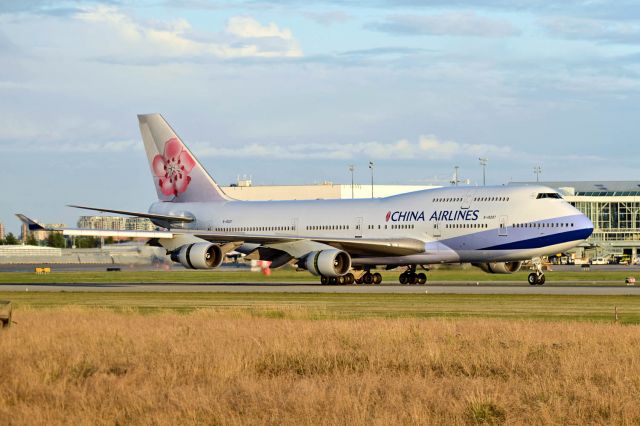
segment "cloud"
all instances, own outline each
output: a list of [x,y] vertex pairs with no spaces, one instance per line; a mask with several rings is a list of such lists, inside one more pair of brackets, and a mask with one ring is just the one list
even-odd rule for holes
[[0,31],[0,54],[2,54],[8,52],[14,52],[15,50],[15,45],[6,37],[2,31]]
[[362,58],[371,57],[383,57],[405,55],[412,55],[433,52],[432,50],[421,48],[415,48],[396,46],[391,46],[387,47],[379,47],[367,49],[344,51],[337,54],[338,56],[349,57],[358,57]]
[[131,151],[141,149],[141,145],[139,141],[131,140],[116,140],[118,141],[95,142],[76,142],[48,141],[30,142],[27,148],[23,142],[4,142],[0,143],[0,152],[23,152],[27,151],[32,152],[61,153],[118,153]]
[[[202,57],[212,57],[224,59],[247,58],[301,57],[302,52],[290,29],[278,27],[274,22],[264,25],[252,17],[230,17],[222,35],[217,37],[210,34],[197,35],[187,20],[177,19],[171,22],[162,22],[144,23],[135,20],[116,7],[100,5],[79,10],[73,17],[78,21],[89,23],[95,26],[103,26],[108,28],[107,36],[115,35],[125,42],[129,51],[125,61],[132,60],[136,63],[148,63],[150,58],[191,59]],[[96,57],[111,57],[113,62],[118,62],[110,52],[103,52]],[[119,45],[115,57],[122,58],[124,50]]]
[[366,28],[391,34],[400,35],[421,35],[444,36],[489,37],[498,37],[498,38],[515,36],[521,33],[512,24],[506,21],[479,16],[473,12],[450,12],[437,15],[396,15],[388,17],[383,21],[366,24]]
[[252,18],[243,16],[241,17],[233,17],[229,19],[226,28],[226,32],[241,38],[281,38],[285,40],[289,40],[293,39],[291,31],[287,29],[281,30],[274,22],[264,26]]
[[81,8],[90,6],[105,5],[111,5],[116,6],[122,3],[120,0],[68,0],[64,1],[54,0],[6,0],[0,2],[0,14],[10,14],[21,13],[45,15],[58,16],[68,16],[75,12]]
[[510,147],[485,144],[474,144],[460,143],[452,141],[442,141],[433,136],[421,136],[418,145],[420,150],[426,154],[428,158],[435,159],[447,159],[460,156],[481,156],[504,157],[508,156],[512,153]]
[[393,142],[375,142],[347,143],[339,144],[335,143],[323,144],[316,143],[302,144],[304,143],[286,145],[282,144],[263,144],[255,143],[233,148],[221,148],[202,143],[193,144],[193,150],[198,156],[207,157],[273,158],[284,159],[328,159],[343,160],[360,158],[379,159],[420,159],[437,160],[473,156],[488,155],[494,157],[503,157],[510,156],[511,148],[492,145],[459,143],[451,141],[442,141],[432,135],[428,136],[423,135],[415,142],[404,139]]
[[607,20],[590,19],[570,17],[555,17],[545,19],[540,21],[542,27],[552,36],[577,40],[591,40],[609,43],[630,44],[637,44],[640,40],[640,25],[636,22],[623,22]]
[[338,11],[316,12],[309,11],[307,12],[303,12],[303,16],[304,16],[322,25],[329,26],[337,24],[343,23],[352,19],[352,16],[342,11]]

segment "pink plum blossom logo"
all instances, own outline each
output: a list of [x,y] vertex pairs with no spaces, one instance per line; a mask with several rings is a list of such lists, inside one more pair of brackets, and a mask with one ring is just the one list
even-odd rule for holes
[[195,161],[186,150],[181,141],[176,138],[171,138],[165,142],[163,155],[157,155],[153,158],[152,167],[155,176],[159,178],[158,183],[162,193],[167,196],[172,195],[176,196],[180,193],[185,192],[191,180],[189,174],[195,165]]
[[391,216],[391,211],[388,211],[386,215],[386,222],[388,222],[390,220]]

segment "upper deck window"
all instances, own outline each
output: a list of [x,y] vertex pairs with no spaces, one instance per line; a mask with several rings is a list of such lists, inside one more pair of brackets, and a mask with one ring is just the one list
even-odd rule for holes
[[539,193],[536,198],[538,199],[549,198],[558,199],[562,199],[561,195],[557,193]]

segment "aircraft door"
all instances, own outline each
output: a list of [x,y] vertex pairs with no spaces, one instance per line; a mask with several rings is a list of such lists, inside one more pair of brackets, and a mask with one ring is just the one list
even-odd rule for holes
[[499,236],[508,236],[508,227],[507,229],[508,217],[506,216],[500,216],[499,223]]
[[361,217],[356,217],[355,219],[354,230],[354,234],[355,238],[362,238],[362,230],[363,218]]
[[437,240],[441,238],[441,232],[440,228],[441,224],[438,221],[434,221],[432,227],[433,225],[432,233],[433,237]]
[[467,193],[463,199],[463,201],[461,205],[461,209],[469,209],[471,204],[471,201],[473,197],[473,194],[471,193]]
[[292,222],[292,231],[293,235],[298,235],[298,223],[299,219],[297,218],[293,218],[291,224]]

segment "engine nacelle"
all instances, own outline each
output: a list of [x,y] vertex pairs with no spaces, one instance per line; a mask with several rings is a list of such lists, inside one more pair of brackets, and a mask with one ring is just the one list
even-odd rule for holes
[[335,249],[331,249],[308,253],[304,260],[304,268],[316,276],[336,277],[346,275],[351,267],[351,258],[347,252]]
[[501,262],[479,263],[474,263],[473,266],[477,267],[488,273],[495,274],[511,274],[519,271],[522,265],[522,261],[515,262]]
[[182,246],[171,254],[171,261],[178,262],[188,269],[211,269],[220,266],[224,259],[224,255],[219,245],[204,242],[200,243],[187,244]]

